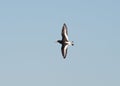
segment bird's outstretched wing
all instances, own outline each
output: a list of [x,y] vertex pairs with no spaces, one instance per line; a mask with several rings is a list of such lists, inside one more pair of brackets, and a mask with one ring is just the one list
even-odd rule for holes
[[63,42],[64,41],[68,41],[68,32],[66,24],[64,23],[63,27],[62,28],[62,32],[61,33]]
[[62,45],[61,49],[62,55],[64,59],[66,58],[67,54],[68,45]]

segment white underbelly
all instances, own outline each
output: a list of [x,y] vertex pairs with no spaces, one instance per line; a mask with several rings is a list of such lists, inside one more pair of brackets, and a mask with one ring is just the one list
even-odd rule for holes
[[71,42],[64,42],[67,43],[68,45],[72,45]]

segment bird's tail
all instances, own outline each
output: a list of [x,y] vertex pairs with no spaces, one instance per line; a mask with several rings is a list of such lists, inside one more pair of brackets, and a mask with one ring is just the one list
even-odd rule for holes
[[72,45],[73,47],[74,43],[72,40]]

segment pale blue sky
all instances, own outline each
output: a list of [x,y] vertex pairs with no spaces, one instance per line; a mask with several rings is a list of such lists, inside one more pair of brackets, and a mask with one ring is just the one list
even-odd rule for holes
[[[0,3],[0,86],[120,86],[120,23],[120,0],[58,0],[60,1],[54,0],[18,0],[20,1],[14,0],[2,0]],[[60,45],[55,43],[56,39],[61,39],[61,30],[63,23],[67,24],[69,32],[69,39],[74,41],[75,45],[68,48],[68,54],[66,59],[63,59],[61,54]]]

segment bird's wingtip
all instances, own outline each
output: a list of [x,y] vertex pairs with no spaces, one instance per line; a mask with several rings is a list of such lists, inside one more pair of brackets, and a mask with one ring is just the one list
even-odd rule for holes
[[62,24],[65,26],[66,24],[67,23]]
[[64,60],[66,57],[63,57]]

